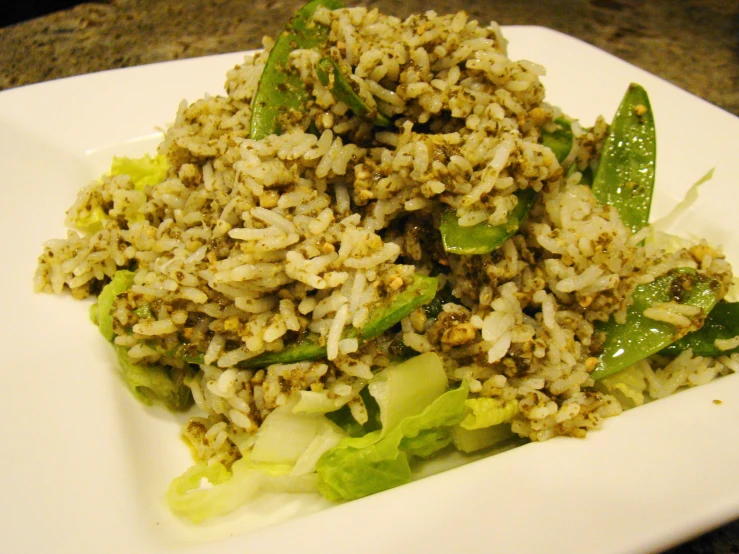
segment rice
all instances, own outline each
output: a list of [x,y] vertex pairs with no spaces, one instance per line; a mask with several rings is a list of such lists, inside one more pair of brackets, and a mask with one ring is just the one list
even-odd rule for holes
[[[672,359],[656,355],[624,371],[620,379],[595,383],[591,376],[601,342],[595,326],[611,317],[623,323],[632,291],[675,268],[692,267],[720,283],[724,294],[732,279],[730,265],[713,249],[667,251],[628,231],[614,208],[598,204],[590,188],[580,184],[582,172],[597,160],[608,127],[601,118],[588,130],[574,120],[575,145],[562,164],[539,138],[561,112],[544,101],[541,65],[507,58],[505,40],[495,22],[483,27],[463,12],[442,16],[430,11],[402,21],[367,8],[316,11],[315,20],[331,28],[326,52],[350,69],[353,86],[369,106],[396,118],[392,127],[377,129],[332,96],[315,75],[316,52],[297,50],[289,58],[315,100],[283,133],[257,141],[248,138],[253,97],[271,46],[227,73],[226,94],[181,104],[157,151],[170,165],[164,181],[139,188],[128,175],[109,175],[82,189],[67,215],[68,237],[46,242],[35,277],[36,291],[92,296],[122,268],[136,268],[132,287],[113,302],[115,343],[133,359],[194,372],[186,381],[198,411],[182,431],[198,460],[233,463],[267,415],[292,398],[321,399],[337,409],[346,404],[357,423],[367,422],[367,409],[359,395],[378,370],[395,362],[399,343],[406,354],[436,352],[442,357],[450,383],[468,380],[473,396],[515,403],[519,409],[511,423],[513,433],[534,441],[561,435],[581,437],[622,410],[739,369],[737,354],[708,360],[687,351]],[[443,252],[438,231],[442,211],[453,210],[461,226],[504,223],[524,190],[535,190],[539,196],[519,232],[490,254],[461,256]],[[381,336],[365,341],[347,331],[363,329],[374,308],[411,281],[413,274],[439,274],[440,288],[446,291],[440,312],[429,316],[419,308]],[[242,363],[310,336],[326,348],[325,358],[246,369]],[[643,316],[685,329],[702,323],[700,310],[671,301],[650,306]],[[171,353],[182,344],[202,357],[195,364]],[[716,344],[727,350],[737,347],[737,337]],[[94,225],[83,225],[100,212],[107,215]]]

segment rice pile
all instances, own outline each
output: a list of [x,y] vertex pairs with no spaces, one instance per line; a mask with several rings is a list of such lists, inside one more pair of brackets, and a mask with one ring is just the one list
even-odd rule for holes
[[[596,387],[591,374],[604,339],[593,331],[595,322],[624,317],[633,288],[678,267],[693,267],[721,282],[725,292],[731,281],[730,265],[706,244],[670,253],[645,245],[622,224],[614,208],[597,204],[589,187],[580,185],[581,172],[596,162],[608,126],[601,120],[588,130],[573,122],[576,144],[562,165],[539,138],[562,113],[544,102],[543,68],[531,62],[510,60],[498,25],[480,26],[463,12],[442,17],[431,11],[402,21],[364,8],[316,11],[315,19],[331,28],[327,52],[295,51],[290,60],[315,99],[281,135],[254,142],[248,138],[252,99],[272,43],[265,38],[265,50],[227,73],[226,95],[182,103],[158,150],[171,164],[166,181],[139,191],[127,175],[106,176],[82,190],[66,217],[70,227],[101,208],[108,215],[101,229],[87,234],[70,229],[67,238],[48,242],[40,259],[35,282],[38,291],[60,293],[68,289],[76,299],[97,293],[119,268],[135,268],[134,285],[113,304],[115,342],[135,361],[186,369],[189,363],[166,354],[182,344],[205,357],[187,383],[200,412],[184,429],[197,459],[233,462],[268,413],[298,391],[308,391],[336,407],[348,405],[358,423],[368,419],[360,393],[378,370],[395,362],[398,353],[438,352],[452,384],[466,378],[474,395],[518,403],[512,431],[534,441],[559,435],[582,436],[625,408],[737,370],[737,358],[702,359],[688,351],[675,359],[651,358],[627,372],[644,394],[627,397],[618,383]],[[460,256],[444,253],[437,230],[443,210],[453,209],[462,226],[504,223],[517,202],[514,192],[529,188],[540,194],[521,230],[498,250],[486,255]],[[419,309],[378,338],[361,342],[344,331],[362,328],[372,308],[409,284],[414,273],[439,275],[442,303],[438,316]],[[351,74],[352,84],[369,107],[395,119],[392,128],[375,128],[335,99],[316,77],[315,65],[326,54]],[[277,352],[311,332],[327,347],[326,359],[243,370],[239,364],[265,352]],[[688,329],[701,324],[685,305],[656,305],[647,316]]]

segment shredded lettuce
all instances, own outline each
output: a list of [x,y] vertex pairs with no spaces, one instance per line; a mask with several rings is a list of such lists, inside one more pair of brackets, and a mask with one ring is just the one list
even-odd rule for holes
[[295,413],[318,414],[324,414],[338,410],[348,402],[348,398],[338,397],[330,395],[328,391],[319,391],[306,390],[299,392],[299,399],[293,410]]
[[125,174],[129,176],[136,190],[142,190],[147,186],[152,186],[161,183],[166,179],[169,165],[165,157],[160,155],[153,157],[147,154],[140,158],[114,157],[111,167],[110,174],[115,175]]
[[[145,404],[161,403],[171,411],[178,412],[186,411],[193,403],[190,389],[183,383],[188,370],[183,370],[179,378],[173,379],[169,369],[159,364],[137,364],[131,360],[125,347],[113,345],[118,359],[122,378],[135,397]],[[102,290],[95,305],[90,310],[91,319],[97,324],[102,335],[110,342],[114,339],[112,308],[116,297],[127,290],[132,286],[135,273],[127,270],[118,270],[112,279]]]
[[[148,186],[152,186],[163,182],[167,176],[169,165],[165,157],[160,155],[153,157],[147,154],[140,158],[114,157],[109,174],[114,176],[124,174],[129,176],[135,190],[142,191]],[[73,221],[73,226],[79,231],[88,235],[92,235],[104,227],[105,221],[110,218],[101,205],[93,205],[85,214],[78,217]]]
[[118,295],[127,290],[132,286],[135,273],[127,270],[119,270],[114,275],[111,281],[102,290],[97,300],[97,308],[95,311],[95,316],[99,330],[106,340],[110,341],[114,339],[112,308],[115,299]]
[[91,235],[103,228],[104,222],[108,217],[100,205],[96,205],[86,215],[78,217],[74,221],[74,227],[80,231],[88,235]]
[[615,395],[625,409],[640,406],[650,399],[646,394],[648,386],[647,380],[644,371],[645,363],[647,368],[649,367],[648,362],[641,360],[635,364],[619,372],[603,378],[597,382],[597,388],[605,392]]
[[347,434],[321,414],[294,413],[294,409],[290,404],[274,409],[265,419],[257,432],[251,454],[252,461],[295,466],[300,462],[298,473],[312,472],[316,461],[324,451],[336,445]]
[[286,464],[257,464],[245,456],[233,463],[230,472],[222,463],[196,464],[172,481],[166,495],[170,507],[174,513],[196,523],[232,512],[264,491],[300,493],[316,491],[316,480],[315,473],[297,476],[291,475],[291,466]]
[[510,421],[518,412],[518,405],[515,399],[504,402],[498,399],[492,398],[474,398],[466,400],[466,404],[470,411],[460,425],[464,429],[471,430],[489,427]]
[[698,200],[700,187],[713,178],[714,169],[711,169],[691,186],[681,201],[667,214],[659,219],[652,222],[643,231],[646,235],[646,243],[658,243],[663,248],[669,252],[673,252],[692,244],[692,241],[667,232],[666,230],[674,226],[681,216]]
[[456,448],[462,452],[469,453],[475,452],[495,445],[511,439],[514,435],[510,424],[506,423],[501,423],[493,426],[472,429],[464,428],[462,424],[454,426],[451,430],[451,434],[452,442]]
[[172,412],[183,412],[189,409],[193,402],[190,388],[184,382],[185,371],[180,379],[173,379],[169,369],[161,365],[155,364],[138,364],[133,362],[128,355],[127,348],[115,345],[114,346],[121,370],[121,375],[125,383],[137,399],[148,406],[157,403],[161,403]]
[[319,478],[318,489],[329,500],[351,500],[404,484],[411,480],[410,458],[414,456],[429,457],[451,443],[450,427],[457,424],[464,418],[469,388],[465,380],[459,388],[447,391],[439,396],[419,414],[406,417],[390,430],[385,429],[372,432],[362,437],[344,439],[334,448],[328,451],[317,461],[316,468]]
[[290,474],[296,476],[315,472],[316,465],[318,461],[325,452],[335,447],[347,434],[340,428],[325,418],[324,417],[322,423],[319,427],[318,432],[301,455],[296,461]]
[[448,381],[440,357],[434,353],[425,353],[414,357],[400,364],[391,367],[377,374],[368,386],[370,394],[374,397],[380,409],[380,419],[384,432],[388,432],[396,427],[402,421],[408,417],[419,413],[447,389]]
[[462,452],[471,453],[494,445],[509,439],[514,436],[509,423],[518,412],[518,406],[515,400],[504,401],[493,398],[472,398],[465,401],[467,412],[463,420],[451,429],[451,440],[455,447]]

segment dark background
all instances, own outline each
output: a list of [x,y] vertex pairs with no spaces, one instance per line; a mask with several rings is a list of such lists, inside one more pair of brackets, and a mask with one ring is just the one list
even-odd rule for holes
[[0,9],[0,27],[4,27],[10,25],[49,13],[68,8],[83,2],[72,0],[11,0],[2,11]]

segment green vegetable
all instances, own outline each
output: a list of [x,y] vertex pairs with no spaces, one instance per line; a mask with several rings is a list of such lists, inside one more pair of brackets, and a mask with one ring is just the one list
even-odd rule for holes
[[510,424],[504,423],[483,428],[469,429],[465,428],[460,424],[452,427],[451,432],[452,443],[460,452],[470,453],[478,451],[501,443],[507,441],[515,436],[511,428]]
[[495,398],[480,397],[466,400],[466,404],[470,411],[460,425],[464,429],[471,430],[495,426],[510,421],[518,412],[518,405],[515,399],[509,400],[505,402]]
[[354,418],[348,405],[345,405],[337,410],[326,413],[326,417],[337,425],[347,433],[350,437],[359,437],[382,428],[380,416],[380,409],[377,402],[370,393],[367,386],[360,391],[360,395],[367,411],[368,419],[364,424],[359,424]]
[[327,348],[316,342],[318,338],[312,335],[296,343],[290,345],[280,351],[272,352],[268,352],[244,361],[239,364],[239,367],[246,368],[262,368],[277,363],[286,364],[318,359],[325,358],[327,354]]
[[695,355],[709,357],[733,354],[739,351],[739,347],[726,350],[719,349],[715,344],[715,340],[727,340],[739,336],[739,303],[732,303],[720,301],[708,315],[701,329],[690,333],[662,350],[661,353],[672,356],[677,355],[690,347]]
[[[516,233],[528,213],[536,198],[536,192],[530,189],[516,191],[518,202],[510,214],[507,223],[495,226],[483,223],[467,227],[460,225],[453,211],[447,210],[442,216],[440,228],[444,250],[450,253],[461,255],[477,255],[491,252],[499,248],[502,244]],[[553,131],[542,131],[542,143],[551,149],[560,163],[566,159],[572,149],[573,141],[573,136],[570,123],[565,118],[556,118],[555,123],[558,127]]]
[[325,452],[335,447],[347,434],[341,428],[334,424],[324,416],[317,432],[314,438],[296,461],[291,472],[292,475],[302,475],[316,472],[314,471],[318,460]]
[[554,120],[556,127],[555,131],[549,131],[543,130],[541,134],[541,143],[551,149],[561,164],[568,157],[573,145],[573,136],[570,122],[563,118],[558,118]]
[[450,302],[454,303],[458,301],[452,294],[450,285],[439,290],[431,301],[423,306],[423,310],[427,318],[437,318],[443,309],[443,305]]
[[688,248],[693,242],[667,232],[667,230],[675,224],[685,212],[691,208],[698,200],[700,187],[712,179],[714,170],[715,169],[711,169],[691,186],[679,203],[671,209],[669,213],[650,223],[651,236],[646,238],[646,242],[653,242],[658,241],[660,246],[664,249],[670,251],[676,251],[682,248]]
[[293,50],[319,47],[327,41],[329,29],[314,22],[312,17],[317,7],[325,7],[332,10],[344,7],[340,0],[313,0],[296,12],[276,41],[268,58],[253,99],[250,126],[250,139],[260,140],[272,134],[281,134],[285,121],[293,111],[301,112],[310,96],[299,74],[289,68],[289,56]]
[[114,345],[121,370],[121,375],[125,383],[137,399],[148,406],[159,402],[172,412],[183,412],[188,410],[193,402],[190,388],[184,382],[184,373],[181,379],[173,379],[169,368],[155,364],[137,364],[131,361],[125,347]]
[[[155,185],[165,180],[168,172],[169,165],[165,157],[159,155],[152,157],[147,154],[140,158],[114,157],[111,166],[110,175],[125,174],[129,176],[136,190],[143,190],[146,186]],[[108,215],[100,205],[93,205],[86,214],[79,217],[73,222],[74,228],[86,234],[91,235],[103,228],[105,221],[109,219]]]
[[607,393],[614,394],[618,399],[624,409],[627,409],[643,405],[648,399],[647,392],[648,384],[641,364],[636,364],[614,374],[600,379],[596,384],[597,389]]
[[460,226],[454,212],[450,210],[446,211],[442,216],[440,228],[444,250],[450,253],[462,255],[477,255],[491,252],[499,248],[502,244],[516,233],[534,202],[536,197],[536,192],[530,189],[516,191],[518,202],[509,215],[508,221],[504,224],[494,226],[486,223],[482,223],[468,227]]
[[378,126],[386,127],[391,125],[391,120],[382,114],[375,108],[371,109],[367,105],[353,89],[348,78],[344,76],[336,62],[330,58],[324,57],[318,63],[316,67],[317,76],[322,85],[330,89],[336,100],[342,102],[348,106],[350,110],[358,116],[368,120]]
[[601,203],[611,205],[615,207],[625,225],[635,232],[644,227],[648,222],[655,177],[656,157],[656,140],[654,119],[648,96],[645,90],[637,84],[631,83],[615,115],[596,170],[592,187],[595,196]]
[[403,420],[420,412],[447,389],[448,381],[442,362],[438,355],[434,353],[425,353],[416,356],[400,364],[391,367],[377,374],[368,386],[370,394],[375,398],[380,410],[380,422],[384,432],[394,428]]
[[139,158],[114,157],[111,167],[110,174],[115,175],[124,174],[129,176],[136,190],[142,190],[147,186],[157,185],[166,179],[169,167],[167,160],[164,156],[160,155],[153,157],[147,154]]
[[[351,329],[348,336],[358,336],[362,340],[374,338],[392,327],[418,307],[430,302],[435,295],[438,282],[436,278],[416,274],[410,284],[399,292],[386,299],[380,306],[371,311],[365,325],[358,331]],[[247,368],[261,368],[277,363],[293,363],[301,361],[320,359],[326,357],[326,347],[319,344],[315,337],[308,337],[297,343],[289,346],[278,352],[269,352],[241,362],[238,367]]]
[[[171,411],[176,412],[186,411],[193,403],[190,389],[183,383],[186,371],[177,379],[173,379],[170,371],[176,371],[157,364],[139,364],[132,362],[125,347],[114,345],[120,368],[122,378],[137,399],[146,404],[161,403]],[[112,280],[102,290],[98,297],[95,310],[91,309],[91,316],[98,326],[101,333],[109,342],[114,339],[112,308],[116,297],[127,290],[132,286],[135,273],[127,270],[118,270],[114,275]]]
[[78,230],[88,235],[92,235],[104,227],[104,222],[109,218],[102,208],[102,207],[96,205],[86,215],[77,217],[73,222],[73,226]]
[[97,305],[96,316],[98,327],[101,333],[108,341],[112,341],[114,337],[113,327],[112,306],[117,296],[127,290],[132,286],[135,273],[127,270],[117,270],[111,281],[102,290],[97,299]]
[[[299,493],[316,491],[315,475],[291,475],[292,466],[284,464],[258,464],[245,457],[233,463],[230,472],[222,463],[198,464],[194,465],[172,481],[166,495],[168,503],[173,512],[196,523],[232,512],[264,491]],[[209,487],[202,487],[203,479],[208,483]]]
[[313,473],[317,459],[327,450],[336,446],[342,438],[347,436],[340,428],[321,414],[313,413],[295,413],[292,405],[288,404],[275,409],[266,417],[256,434],[250,457],[252,461],[276,464],[291,464],[293,474]]
[[[316,465],[319,478],[318,489],[327,498],[333,500],[352,500],[409,482],[411,478],[410,459],[414,456],[429,457],[451,443],[451,427],[460,422],[465,414],[465,401],[469,392],[468,384],[464,381],[459,388],[448,391],[439,396],[420,413],[404,418],[396,427],[372,432],[362,437],[344,439],[334,448],[323,454]],[[420,374],[416,386],[422,388],[425,381]]]
[[294,414],[291,406],[283,406],[275,409],[265,418],[255,436],[255,441],[252,451],[251,460],[259,462],[294,464],[318,433],[322,423],[327,421],[322,414]]
[[143,305],[133,310],[133,311],[138,317],[142,319],[146,319],[154,317],[152,313],[150,304],[147,303]]
[[419,274],[415,274],[411,283],[399,292],[391,296],[380,306],[371,311],[365,324],[359,332],[359,337],[364,340],[373,338],[381,334],[398,323],[417,308],[426,304],[433,299],[437,291],[438,281],[435,277],[430,277]]
[[667,302],[674,301],[682,304],[700,307],[706,315],[712,310],[718,301],[721,288],[718,282],[702,275],[692,268],[675,269],[650,283],[637,287],[633,295],[633,304],[628,308],[625,323],[619,324],[612,319],[605,323],[597,325],[597,330],[605,334],[603,349],[592,377],[597,380],[617,372],[644,358],[656,353],[680,338],[682,331],[671,324],[654,320],[644,316],[643,312],[656,302]]
[[467,414],[463,420],[452,428],[451,433],[452,442],[457,449],[463,452],[470,453],[489,447],[507,440],[514,436],[509,423],[518,412],[518,405],[515,399],[509,400],[504,402],[500,399],[484,397],[466,399]]

